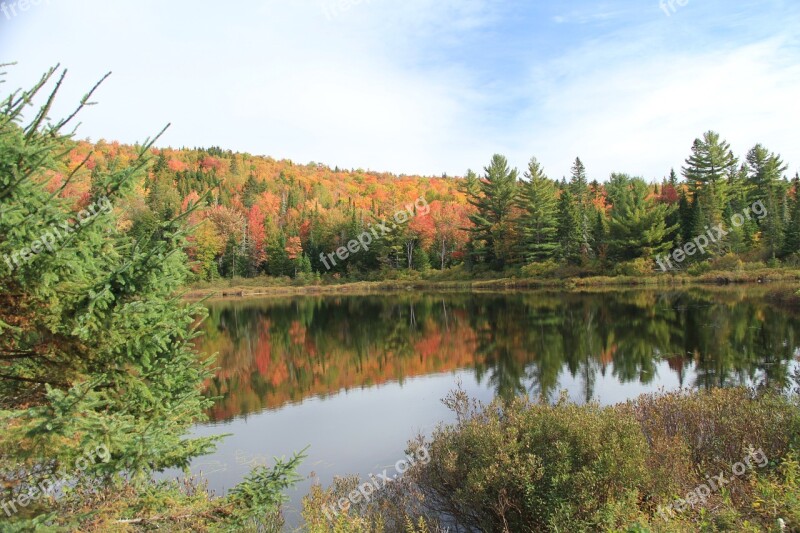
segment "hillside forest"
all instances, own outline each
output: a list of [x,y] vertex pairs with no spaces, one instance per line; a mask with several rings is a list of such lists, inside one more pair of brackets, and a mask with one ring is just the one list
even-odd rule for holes
[[[689,242],[721,223],[730,226],[731,217],[758,203],[766,216],[750,218],[710,245],[707,252],[670,265],[674,270],[707,268],[708,260],[731,262],[797,263],[800,246],[800,199],[797,194],[799,179],[786,176],[787,163],[760,143],[738,158],[720,135],[710,130],[691,144],[684,165],[656,182],[618,172],[608,177],[594,176],[577,157],[568,176],[553,180],[534,157],[522,172],[510,167],[506,158],[495,154],[480,174],[468,169],[464,177],[424,177],[332,168],[320,163],[302,164],[216,148],[193,149],[151,148],[152,165],[120,208],[124,229],[140,240],[148,237],[164,222],[186,215],[194,227],[189,250],[194,281],[213,281],[221,278],[271,276],[310,281],[324,277],[348,280],[390,279],[408,271],[462,269],[466,276],[538,264],[588,270],[600,274],[643,274],[657,269],[656,258]],[[47,187],[65,197],[89,198],[94,177],[132,164],[140,147],[102,141],[74,141],[68,156],[51,173]],[[325,257],[413,202],[426,210],[411,214],[406,221],[345,261],[323,262]]]

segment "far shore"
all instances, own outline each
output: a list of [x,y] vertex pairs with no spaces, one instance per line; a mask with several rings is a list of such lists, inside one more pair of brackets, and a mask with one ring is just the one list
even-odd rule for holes
[[522,290],[545,289],[579,291],[640,287],[659,288],[719,287],[734,285],[759,285],[765,287],[770,294],[784,303],[800,305],[800,297],[796,294],[800,286],[800,270],[788,269],[760,269],[752,271],[727,271],[711,272],[698,276],[691,276],[687,274],[655,274],[647,276],[599,276],[563,279],[506,277],[494,279],[464,280],[411,279],[301,284],[288,280],[269,278],[222,280],[187,287],[184,297],[190,299],[270,297],[333,295],[358,295],[400,293],[414,291],[441,292],[502,292]]

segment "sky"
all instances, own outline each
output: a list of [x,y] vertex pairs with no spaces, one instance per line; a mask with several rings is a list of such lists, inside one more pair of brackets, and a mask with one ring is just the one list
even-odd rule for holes
[[174,0],[0,0],[0,62],[18,62],[7,71],[0,95],[30,84],[57,63],[70,71],[52,117],[66,116],[84,93],[109,70],[113,73],[96,94],[98,104],[83,112],[77,137],[131,143],[143,140],[171,124],[158,146],[221,148],[282,159],[405,174],[463,175],[468,167],[480,171],[497,152],[522,171],[534,155],[551,178],[567,177],[576,155],[584,162],[590,179],[606,180],[613,171],[659,180],[688,157],[693,140],[709,130],[717,130],[741,158],[757,142],[782,155],[792,176],[800,169],[800,3],[796,0],[610,0],[606,1],[392,0],[273,0],[225,2]]

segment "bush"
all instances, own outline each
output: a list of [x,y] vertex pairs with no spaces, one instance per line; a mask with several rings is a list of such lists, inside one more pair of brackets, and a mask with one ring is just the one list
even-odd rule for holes
[[549,260],[542,263],[533,263],[523,266],[520,270],[522,277],[533,278],[552,277],[554,272],[561,266],[553,260]]
[[710,272],[712,269],[711,263],[708,261],[701,261],[703,262],[696,263],[690,266],[687,270],[688,274],[692,276],[699,276],[706,273]]
[[731,271],[739,271],[743,270],[744,264],[740,258],[735,254],[729,253],[725,255],[714,259],[710,262],[712,270]]
[[[526,532],[535,531],[710,531],[733,530],[763,531],[775,525],[780,517],[792,531],[797,530],[800,505],[800,469],[793,451],[800,443],[800,416],[797,402],[777,392],[738,388],[646,395],[620,406],[574,405],[562,398],[556,405],[541,405],[522,397],[505,403],[499,400],[486,405],[468,399],[462,390],[453,393],[444,401],[456,414],[456,424],[438,427],[426,444],[432,460],[427,465],[417,464],[405,474],[409,481],[400,509],[407,509],[409,501],[422,502],[427,517],[446,517],[469,530]],[[657,511],[701,485],[708,475],[731,471],[731,465],[743,459],[751,449],[761,450],[770,463],[736,480],[723,490],[714,492],[707,501],[665,520]]]
[[632,277],[652,275],[654,270],[653,259],[639,258],[632,261],[621,263],[614,267],[613,271],[613,275],[618,276],[632,276]]
[[646,463],[647,443],[634,416],[620,409],[568,404],[564,398],[555,406],[532,403],[522,398],[505,404],[496,401],[486,406],[468,401],[461,390],[447,397],[446,403],[457,415],[457,425],[438,427],[429,445],[432,462],[413,467],[411,475],[420,488],[427,505],[434,511],[448,514],[465,526],[485,531],[528,531],[593,529],[601,523],[612,527],[615,515],[637,513],[639,489],[650,484]]

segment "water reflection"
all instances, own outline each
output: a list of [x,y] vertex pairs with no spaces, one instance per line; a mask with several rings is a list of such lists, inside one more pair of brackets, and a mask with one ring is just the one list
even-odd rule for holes
[[515,294],[418,294],[227,301],[209,304],[210,313],[201,350],[219,353],[217,374],[207,385],[209,395],[221,397],[209,414],[214,421],[226,420],[314,397],[324,397],[346,390],[463,369],[473,369],[478,383],[488,383],[497,395],[507,397],[524,392],[550,401],[557,394],[564,369],[581,385],[580,398],[592,400],[598,374],[624,383],[659,384],[657,369],[664,360],[682,386],[711,387],[754,382],[763,385],[780,385],[787,381],[791,361],[798,355],[797,335],[800,318],[795,311],[779,308],[743,289],[665,292],[638,290],[586,294],[547,292]]

